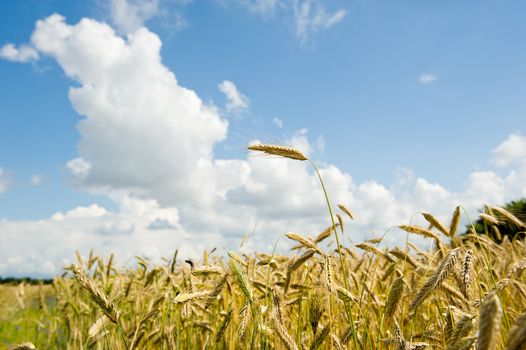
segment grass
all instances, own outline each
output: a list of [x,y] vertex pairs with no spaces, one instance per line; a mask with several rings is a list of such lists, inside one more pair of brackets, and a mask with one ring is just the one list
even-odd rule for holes
[[[332,223],[327,230],[313,237],[292,233],[283,236],[297,244],[291,255],[257,253],[241,256],[232,251],[226,258],[206,251],[202,260],[191,265],[177,262],[176,255],[163,265],[156,265],[138,256],[136,268],[117,267],[112,257],[104,258],[91,254],[69,267],[71,274],[55,278],[51,287],[26,287],[22,294],[19,287],[3,287],[0,292],[3,314],[0,320],[0,345],[8,348],[30,340],[38,349],[58,348],[85,349],[422,349],[520,349],[526,347],[526,275],[526,246],[524,242],[505,239],[498,245],[486,235],[470,234],[457,236],[460,208],[455,208],[449,225],[445,225],[429,213],[422,213],[430,227],[400,225],[407,235],[419,235],[435,243],[433,250],[423,251],[407,242],[404,247],[380,248],[381,239],[375,239],[350,246],[342,246],[336,228],[342,238],[346,233],[342,216],[351,221],[352,215],[346,207],[338,205],[343,214],[335,224],[328,196],[325,192]],[[282,146],[258,145],[252,149],[300,161],[309,160],[302,152]],[[515,219],[499,212],[501,218]]]

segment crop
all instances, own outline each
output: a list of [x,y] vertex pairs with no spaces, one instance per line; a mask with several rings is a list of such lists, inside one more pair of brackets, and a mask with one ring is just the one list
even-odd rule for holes
[[[402,225],[398,227],[408,235],[419,235],[435,243],[433,250],[423,251],[408,242],[402,247],[384,248],[380,237],[345,247],[338,238],[346,235],[344,220],[353,220],[353,215],[345,205],[338,205],[340,212],[334,219],[328,196],[325,191],[331,222],[327,229],[312,237],[301,233],[289,232],[285,236],[295,244],[290,255],[256,252],[250,255],[239,255],[233,251],[223,258],[205,250],[200,262],[178,263],[177,253],[163,265],[156,265],[139,256],[135,267],[118,267],[111,256],[107,259],[92,254],[84,258],[78,255],[76,264],[67,268],[69,273],[54,279],[51,305],[42,302],[38,313],[24,313],[39,296],[19,296],[18,312],[9,312],[8,321],[13,322],[21,317],[34,318],[36,331],[19,340],[33,342],[37,348],[104,349],[424,349],[526,349],[526,244],[520,240],[510,241],[506,235],[499,245],[485,234],[457,234],[462,208],[454,208],[450,222],[445,224],[429,213],[421,213],[430,226]],[[299,161],[310,161],[301,151],[281,146],[253,145],[251,149]],[[499,214],[498,220],[507,220],[514,225],[525,225],[521,221],[506,214],[505,209],[494,207],[484,220],[490,226],[492,211]],[[0,321],[0,339],[2,335],[4,321]]]

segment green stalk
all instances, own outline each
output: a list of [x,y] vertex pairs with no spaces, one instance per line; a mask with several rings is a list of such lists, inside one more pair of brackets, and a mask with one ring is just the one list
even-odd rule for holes
[[[330,216],[332,225],[334,232],[337,245],[337,248],[342,268],[344,283],[346,289],[349,289],[348,285],[347,274],[345,266],[345,262],[341,250],[341,246],[338,233],[335,227],[335,223],[334,218],[327,191],[324,184],[323,180],[316,165],[312,160],[308,159],[315,171],[320,181],[323,190]],[[354,320],[352,312],[349,307],[349,303],[346,301],[346,310],[350,321],[350,325],[352,332],[355,349],[358,349],[358,341],[355,328],[354,327]]]
[[129,350],[128,344],[127,344],[125,336],[124,331],[120,323],[121,322],[117,322],[118,329],[120,334],[126,350]]

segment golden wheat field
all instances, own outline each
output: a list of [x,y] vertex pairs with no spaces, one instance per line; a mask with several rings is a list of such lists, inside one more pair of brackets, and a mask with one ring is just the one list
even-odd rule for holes
[[[226,258],[205,251],[200,261],[178,263],[177,253],[162,266],[137,256],[137,267],[118,267],[111,257],[77,256],[78,263],[68,267],[69,273],[55,279],[51,289],[33,287],[30,294],[24,286],[2,291],[2,306],[5,311],[0,317],[0,334],[17,331],[25,337],[2,342],[0,346],[17,349],[338,349],[507,349],[511,350],[526,349],[526,246],[523,240],[510,241],[506,236],[499,245],[488,236],[474,233],[460,234],[461,207],[454,208],[450,222],[441,222],[432,214],[422,213],[429,226],[401,225],[407,236],[418,235],[434,243],[434,250],[423,251],[407,240],[404,246],[384,249],[380,237],[346,247],[340,243],[353,216],[343,204],[334,214],[328,205],[333,223],[316,237],[290,232],[285,236],[295,244],[290,254],[258,253],[244,256],[231,251]],[[524,228],[526,224],[502,208],[489,207],[482,215],[490,232],[493,224],[504,221]],[[259,145],[251,149],[301,161],[308,160],[301,152],[283,147]],[[18,328],[8,328],[7,323],[18,324]]]

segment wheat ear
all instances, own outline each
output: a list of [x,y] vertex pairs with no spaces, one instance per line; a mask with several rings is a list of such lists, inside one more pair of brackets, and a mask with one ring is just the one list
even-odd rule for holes
[[422,227],[411,225],[400,225],[399,228],[407,232],[417,234],[427,238],[432,238],[439,241],[439,237],[433,232],[429,230]]
[[491,225],[498,225],[499,223],[498,219],[488,214],[482,213],[481,215],[480,213],[480,218],[487,223]]
[[308,158],[300,151],[294,148],[280,145],[262,144],[256,144],[248,147],[249,150],[255,151],[259,151],[267,154],[280,156],[283,157],[303,161],[308,160]]
[[310,349],[310,350],[314,350],[319,348],[327,338],[330,332],[330,324],[327,324],[322,330],[322,331],[317,333],[314,338],[311,344]]
[[458,260],[459,248],[456,248],[449,252],[447,256],[443,259],[440,265],[433,275],[428,279],[424,285],[419,291],[412,303],[410,307],[412,309],[416,312],[417,307],[434,291],[440,286],[444,279],[448,277],[454,269],[455,266]]
[[454,211],[452,217],[449,229],[449,237],[453,238],[455,235],[457,231],[458,225],[459,224],[461,211],[460,210],[460,206],[457,206]]
[[492,350],[496,348],[500,334],[500,326],[502,315],[502,311],[499,300],[496,294],[490,294],[484,301],[481,306],[479,317],[479,334],[477,342],[477,350]]
[[287,331],[283,325],[279,320],[276,314],[272,312],[271,321],[271,327],[275,330],[282,342],[288,350],[298,350],[298,348],[292,337],[289,335]]
[[83,288],[88,291],[91,299],[103,312],[113,323],[118,323],[119,313],[114,303],[109,301],[108,297],[89,279],[82,269],[81,269],[76,265],[71,265],[71,269],[76,279]]
[[473,255],[472,250],[467,250],[465,254],[462,266],[461,282],[459,286],[462,293],[469,301],[471,294],[472,275],[471,270]]
[[444,235],[449,236],[450,232],[450,230],[443,225],[439,220],[430,213],[422,213],[422,214],[427,221],[434,227],[436,227],[439,231],[443,233]]
[[314,241],[308,238],[302,236],[296,233],[290,232],[285,235],[290,239],[298,242],[301,244],[306,247],[313,249],[321,255],[324,256],[326,255],[323,252],[320,247],[318,247]]
[[526,227],[526,225],[514,215],[505,209],[500,207],[492,207],[491,209],[495,211],[501,215],[508,221],[518,227]]
[[354,219],[352,214],[348,208],[344,205],[342,204],[338,204],[339,209],[343,212],[352,220]]
[[230,322],[232,313],[233,311],[231,308],[226,314],[216,334],[216,335],[215,339],[216,343],[221,341],[227,328]]
[[389,292],[387,300],[385,305],[384,314],[387,319],[391,318],[396,310],[398,304],[403,294],[404,288],[404,281],[403,276],[399,276],[393,283]]
[[516,320],[512,326],[509,333],[507,341],[507,345],[506,350],[518,350],[526,348],[526,312],[522,312]]

